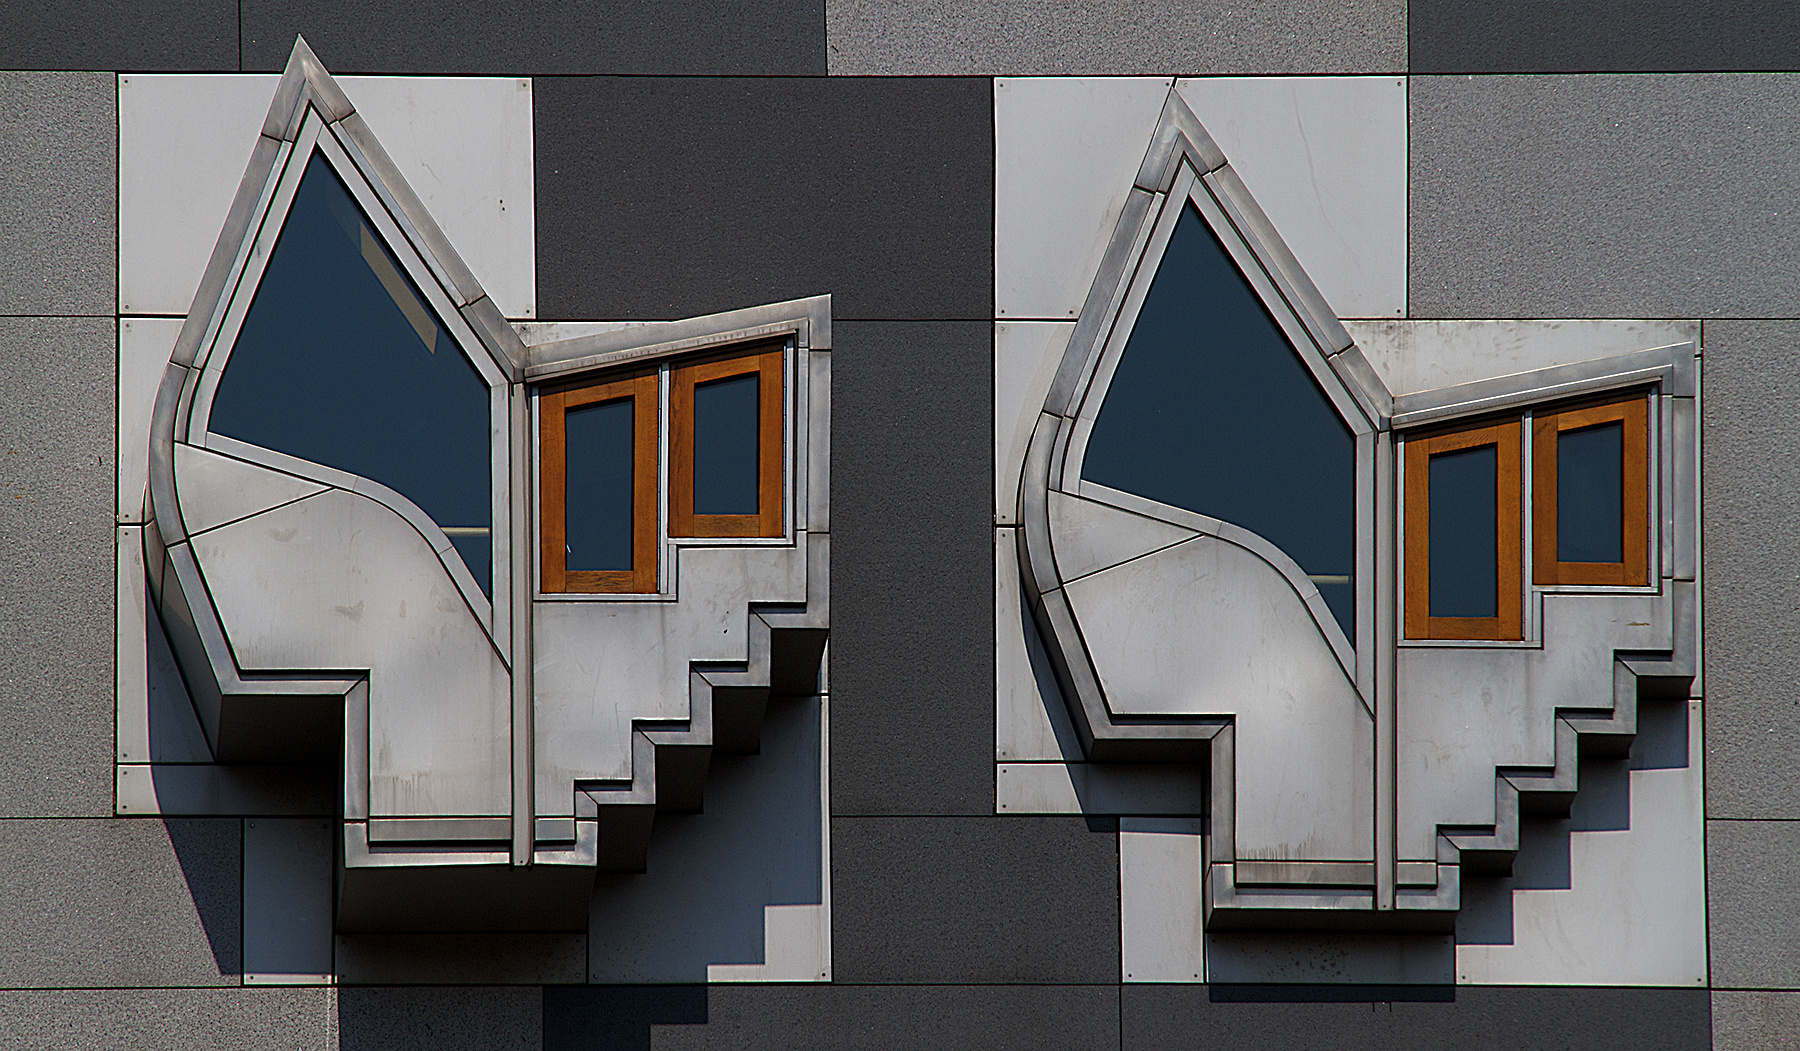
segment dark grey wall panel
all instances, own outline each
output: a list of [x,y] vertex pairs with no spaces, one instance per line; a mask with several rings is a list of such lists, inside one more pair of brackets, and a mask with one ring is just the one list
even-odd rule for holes
[[1402,0],[1269,0],[1247,5],[1226,0],[1123,2],[1116,0],[948,0],[902,4],[873,0],[826,0],[826,20],[832,74],[1148,75],[1195,75],[1249,73],[1402,72],[1405,68],[1406,3]]
[[705,1023],[656,1025],[646,1043],[545,1043],[545,1051],[595,1051],[636,1047],[681,1051],[719,1048],[794,1051],[829,1048],[844,1051],[934,1051],[951,1048],[979,1048],[994,1051],[1090,1051],[1118,1047],[1118,986],[954,986],[866,987],[835,986],[715,986],[707,990]]
[[0,854],[11,861],[0,869],[0,902],[5,902],[5,935],[0,937],[0,987],[108,987],[238,985],[241,951],[241,822],[237,819],[133,819],[0,820]]
[[837,814],[993,814],[994,660],[991,582],[992,324],[903,322],[834,324],[832,440],[833,608],[831,745],[832,811]]
[[676,0],[650,4],[616,0],[576,3],[553,0],[505,0],[484,4],[422,4],[389,0],[243,0],[244,69],[280,71],[299,33],[334,73],[530,74],[817,75],[826,72],[823,0],[734,0],[728,3]]
[[0,992],[0,1048],[38,1051],[48,1048],[88,1051],[307,1051],[335,1047],[331,988],[271,988],[98,990],[33,990]]
[[1793,453],[1800,436],[1800,377],[1791,365],[1800,342],[1800,322],[1708,322],[1703,324],[1703,431],[1704,639],[1708,816],[1718,818],[1800,818],[1800,710],[1793,701],[1800,679],[1800,612],[1792,598],[1793,584],[1800,572],[1800,462]]
[[[0,73],[0,236],[0,315],[112,315],[115,303],[117,163],[116,77],[102,73]],[[0,31],[0,54],[7,37]]]
[[1800,914],[1800,821],[1716,821],[1707,822],[1707,875],[1710,963],[1712,984],[1726,988],[1800,989],[1800,928],[1795,921]]
[[0,591],[0,615],[5,643],[0,646],[0,768],[0,815],[37,817],[112,814],[114,683],[113,407],[115,323],[103,318],[0,318],[0,386],[8,410],[0,414],[0,558],[9,585]]
[[1788,70],[1800,68],[1800,20],[1790,0],[1637,0],[1626,7],[1613,0],[1413,0],[1406,9],[1410,68],[1413,73],[1510,72]]
[[993,159],[991,82],[983,79],[757,79],[541,78],[535,81],[538,309],[540,318],[674,318],[829,292],[836,319],[992,318]]
[[341,989],[338,999],[339,1051],[538,1051],[543,1045],[542,1020],[542,992],[536,987],[367,987]]
[[1117,827],[1095,829],[1083,818],[990,816],[982,818],[840,818],[833,820],[833,978],[840,982],[969,983],[1116,983],[1120,976]]
[[1415,77],[1411,82],[1409,309],[1414,317],[1800,317],[1800,166],[1792,163],[1800,144],[1800,76],[1730,75]]
[[1710,1041],[1710,997],[1705,989],[1514,988],[1470,986],[1389,990],[1378,995],[1454,996],[1434,1002],[1357,1002],[1350,987],[1277,987],[1245,991],[1230,987],[1126,985],[1122,993],[1123,1050],[1248,1047],[1266,1051],[1330,1048],[1334,1051],[1394,1051],[1425,1048],[1464,1051],[1706,1051]]
[[11,4],[7,7],[4,30],[0,35],[0,69],[211,71],[234,71],[239,68],[238,5],[234,0],[57,0],[49,3]]

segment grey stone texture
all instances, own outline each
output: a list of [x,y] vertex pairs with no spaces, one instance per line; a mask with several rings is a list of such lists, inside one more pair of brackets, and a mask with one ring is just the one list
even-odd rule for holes
[[[112,315],[115,295],[117,164],[116,78],[110,74],[86,72],[0,72],[0,217],[0,315]],[[19,13],[12,12],[0,42],[9,38]],[[7,66],[4,43],[0,43],[0,69]],[[45,9],[41,5],[26,9],[35,13]]]
[[1413,1048],[1452,1049],[1459,1051],[1562,1051],[1707,1051],[1710,1038],[1710,1007],[1706,989],[1631,989],[1564,987],[1401,986],[1387,987],[1125,985],[1121,1005],[1123,1051],[1199,1047],[1252,1047],[1260,1051],[1296,1051],[1330,1047],[1334,1051],[1394,1051]]
[[1707,823],[1708,916],[1711,982],[1715,987],[1745,989],[1800,989],[1800,866],[1800,821],[1711,821]]
[[1248,5],[1221,0],[1082,3],[1078,0],[939,0],[902,4],[873,0],[825,0],[826,34],[831,74],[986,75],[1180,75],[1359,72],[1404,72],[1406,57],[1406,5],[1403,0],[1283,0]]
[[238,6],[234,0],[57,0],[51,3],[8,4],[4,33],[0,31],[0,69],[47,70],[232,71],[239,68]]
[[1789,0],[1635,0],[1624,18],[1618,4],[1601,0],[1411,0],[1407,7],[1409,69],[1416,73],[1781,70],[1800,68],[1800,23]]
[[41,1051],[48,1048],[87,1051],[323,1051],[337,1048],[334,1003],[338,994],[330,988],[282,988],[81,990],[17,990],[0,992],[0,1050]]
[[537,1051],[544,1046],[542,1022],[542,991],[529,987],[352,987],[338,991],[338,1051]]
[[1799,1043],[1795,1037],[1800,1034],[1800,992],[1716,991],[1712,995],[1713,1051],[1785,1051]]
[[1117,822],[1095,824],[1078,817],[989,816],[984,818],[838,818],[833,820],[833,979],[845,983],[1116,983],[1120,976]]
[[1800,607],[1794,599],[1800,572],[1800,462],[1793,454],[1800,431],[1800,378],[1789,364],[1800,341],[1800,322],[1722,321],[1703,323],[1703,398],[1702,406],[1704,579],[1703,586],[1708,817],[1800,819],[1800,692]]
[[237,819],[129,819],[0,820],[0,854],[10,861],[0,868],[0,902],[5,902],[5,934],[0,936],[0,988],[70,987],[212,986],[239,984],[241,949],[241,822]]
[[991,502],[992,326],[987,322],[834,323],[832,439],[833,607],[831,747],[833,814],[993,815],[994,658],[992,594],[973,585],[992,578]]
[[1410,313],[1415,317],[1788,317],[1800,315],[1800,167],[1800,126],[1790,118],[1800,107],[1800,75],[1712,75],[1413,77],[1410,83]]
[[647,4],[615,0],[574,4],[537,0],[498,4],[419,4],[396,0],[247,0],[242,4],[244,69],[280,71],[298,33],[303,34],[327,67],[335,72],[501,74],[821,75],[825,72],[825,28],[819,0],[741,0],[727,5],[691,0]]
[[992,318],[993,156],[991,81],[981,79],[758,78],[545,78],[534,81],[538,308],[540,318],[671,319],[813,295],[832,294],[834,320]]
[[7,411],[0,413],[0,565],[5,565],[7,586],[0,590],[0,617],[6,642],[0,648],[0,765],[9,775],[0,783],[0,816],[100,816],[112,813],[114,591],[113,480],[114,322],[109,318],[0,318],[0,385]]
[[715,986],[706,990],[704,1025],[686,1020],[654,1026],[643,1043],[545,1043],[545,1051],[609,1048],[652,1047],[665,1051],[712,1049],[841,1049],[845,1051],[932,1051],[948,1048],[980,1048],[995,1051],[1082,1051],[1118,1047],[1118,986],[832,986],[818,987],[792,986]]

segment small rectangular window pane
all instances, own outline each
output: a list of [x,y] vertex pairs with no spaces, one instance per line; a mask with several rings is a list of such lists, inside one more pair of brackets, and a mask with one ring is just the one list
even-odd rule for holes
[[694,477],[693,512],[698,515],[753,515],[758,513],[759,409],[759,376],[751,373],[696,385],[694,395]]
[[1557,561],[1562,562],[1622,563],[1623,559],[1623,423],[1618,421],[1562,432],[1556,435],[1557,487]]
[[1498,616],[1497,446],[1486,445],[1432,456],[1429,460],[1429,509],[1428,544],[1429,612],[1432,617],[1488,618]]
[[623,398],[568,410],[565,417],[566,457],[565,539],[567,571],[632,570],[634,434],[634,398]]

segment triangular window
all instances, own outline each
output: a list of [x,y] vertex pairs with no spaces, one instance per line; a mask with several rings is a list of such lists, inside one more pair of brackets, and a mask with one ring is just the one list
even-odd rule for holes
[[321,153],[312,154],[221,377],[209,417],[209,431],[370,479],[407,497],[443,528],[482,590],[491,594],[492,458],[489,388]]
[[1081,464],[1083,479],[1234,524],[1259,535],[1289,555],[1312,580],[1349,639],[1355,639],[1356,491],[1356,440],[1283,331],[1193,204],[1187,203],[1177,221],[1107,389]]

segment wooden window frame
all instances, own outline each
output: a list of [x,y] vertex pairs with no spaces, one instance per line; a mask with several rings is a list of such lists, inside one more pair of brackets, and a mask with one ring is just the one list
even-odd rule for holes
[[[765,350],[738,351],[730,356],[677,366],[671,369],[670,537],[743,538],[772,538],[784,536],[784,347],[778,344]],[[694,391],[698,384],[750,374],[759,376],[758,513],[738,515],[703,515],[694,513]]]
[[[1649,525],[1649,475],[1648,392],[1638,390],[1627,397],[1583,404],[1537,415],[1533,423],[1533,582],[1539,585],[1643,586],[1649,583],[1648,537]],[[1622,560],[1614,563],[1563,562],[1558,559],[1558,472],[1557,445],[1560,432],[1613,422],[1623,423],[1622,488]]]
[[[1516,417],[1415,436],[1405,439],[1405,638],[1443,640],[1519,640],[1523,638],[1522,421]],[[1495,617],[1432,617],[1429,608],[1429,462],[1432,455],[1485,446],[1496,446],[1497,605]]]
[[[540,552],[541,590],[546,593],[653,593],[657,591],[658,465],[660,381],[656,372],[544,392],[539,395],[540,439]],[[633,444],[632,570],[572,571],[566,569],[566,513],[567,485],[566,412],[571,409],[626,398],[634,399]]]

